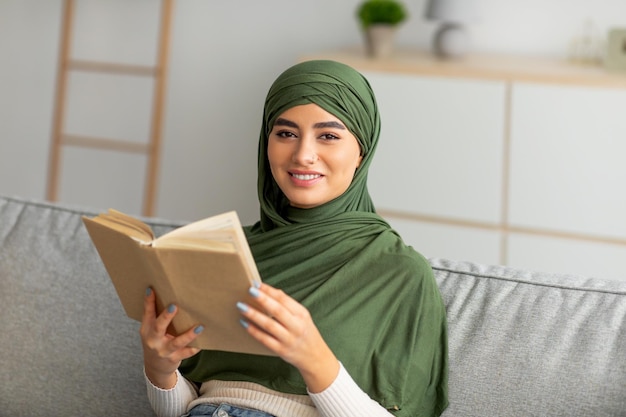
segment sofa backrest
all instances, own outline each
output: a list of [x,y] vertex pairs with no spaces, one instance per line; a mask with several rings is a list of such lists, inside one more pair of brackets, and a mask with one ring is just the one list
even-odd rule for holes
[[[0,331],[0,415],[37,417],[52,416],[154,416],[147,399],[142,367],[143,363],[138,323],[127,318],[81,220],[81,216],[98,214],[81,209],[0,197],[0,302],[3,310]],[[155,220],[150,223],[159,235],[177,225]]]
[[[626,417],[626,283],[549,275],[433,258],[432,263],[448,312],[450,348],[450,406],[443,417],[514,416]],[[98,213],[84,209],[0,196],[0,304],[4,312],[0,328],[0,415],[37,417],[86,415],[95,416],[154,416],[146,399],[138,323],[127,318],[81,220],[82,215],[92,216]],[[151,218],[148,222],[158,236],[182,223]]]
[[443,417],[512,416],[626,417],[626,282],[536,273],[508,268],[438,259],[430,259],[447,308],[449,331],[450,367],[450,406]]

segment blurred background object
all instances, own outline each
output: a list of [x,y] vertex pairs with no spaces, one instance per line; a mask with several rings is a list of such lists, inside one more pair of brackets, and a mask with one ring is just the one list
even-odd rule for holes
[[385,58],[392,55],[397,27],[407,19],[407,13],[404,6],[401,2],[394,0],[365,0],[358,6],[357,13],[357,17],[364,34],[367,54],[371,57],[376,58]]
[[425,15],[427,19],[441,22],[433,37],[433,52],[440,57],[449,58],[458,58],[464,56],[469,51],[470,45],[470,35],[467,27],[469,23],[477,21],[479,16],[478,7],[478,0],[429,0],[427,6]]

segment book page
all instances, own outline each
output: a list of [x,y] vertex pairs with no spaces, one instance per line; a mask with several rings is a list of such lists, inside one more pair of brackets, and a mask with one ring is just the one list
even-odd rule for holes
[[153,247],[164,248],[177,248],[182,249],[186,248],[193,249],[207,250],[226,253],[234,253],[238,251],[238,246],[236,242],[236,234],[232,231],[223,230],[206,232],[201,230],[191,230],[186,233],[172,236],[164,236],[155,240],[152,245]]
[[163,304],[175,303],[179,309],[172,322],[172,334],[180,334],[201,323],[206,328],[191,345],[205,349],[211,349],[276,356],[246,332],[239,322],[241,316],[236,307],[237,301],[244,301],[254,306],[255,300],[247,293],[254,279],[249,274],[247,264],[238,253],[228,254],[198,250],[181,250],[157,247],[151,248],[157,253],[164,272],[175,284],[173,298],[162,297]]
[[214,216],[190,223],[184,226],[180,227],[165,234],[158,238],[158,240],[170,239],[191,234],[198,236],[203,235],[210,236],[210,232],[222,230],[231,230],[241,226],[241,225],[235,211],[229,212]]
[[149,226],[138,219],[134,217],[125,214],[117,210],[113,209],[109,209],[105,216],[118,220],[135,228],[142,231],[147,235],[150,235],[154,240],[154,234]]
[[247,275],[255,282],[260,283],[261,279],[244,233],[239,217],[234,210],[185,225],[158,238],[153,245],[157,247],[204,248],[210,250],[221,250],[226,252],[239,253],[243,259]]
[[235,211],[225,213],[191,223],[169,232],[156,239],[152,246],[159,247],[168,247],[172,248],[176,247],[203,248],[210,250],[215,250],[234,253],[240,249],[237,243],[238,236],[236,230],[242,228]]
[[113,210],[109,210],[109,212],[100,214],[92,219],[93,221],[125,234],[135,240],[144,244],[151,244],[155,237],[151,229],[144,223],[129,216],[127,216]]

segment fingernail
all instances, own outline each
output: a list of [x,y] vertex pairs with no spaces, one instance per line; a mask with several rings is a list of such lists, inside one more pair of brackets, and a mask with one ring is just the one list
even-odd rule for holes
[[145,294],[147,295],[145,296],[150,296],[152,294],[152,290],[149,286],[146,290]]
[[201,325],[197,326],[194,330],[195,335],[196,334],[200,334],[204,329],[205,328]]
[[257,288],[253,286],[249,290],[249,294],[254,297],[258,297],[260,293],[258,288]]
[[262,287],[261,286],[261,282],[257,281],[253,281],[253,287],[258,288]]
[[174,304],[170,304],[167,309],[168,313],[174,313],[175,309],[176,311],[176,306]]
[[249,309],[248,305],[242,302],[237,302],[236,307],[243,313],[247,312]]
[[241,319],[239,320],[241,325],[246,329],[249,327],[249,323],[245,320],[243,319]]

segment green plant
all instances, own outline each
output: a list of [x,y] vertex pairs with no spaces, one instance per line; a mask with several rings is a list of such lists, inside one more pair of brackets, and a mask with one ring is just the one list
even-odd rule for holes
[[403,4],[395,0],[366,0],[361,3],[357,10],[357,16],[363,28],[366,28],[374,24],[380,24],[397,25],[402,22],[407,18],[407,13]]

